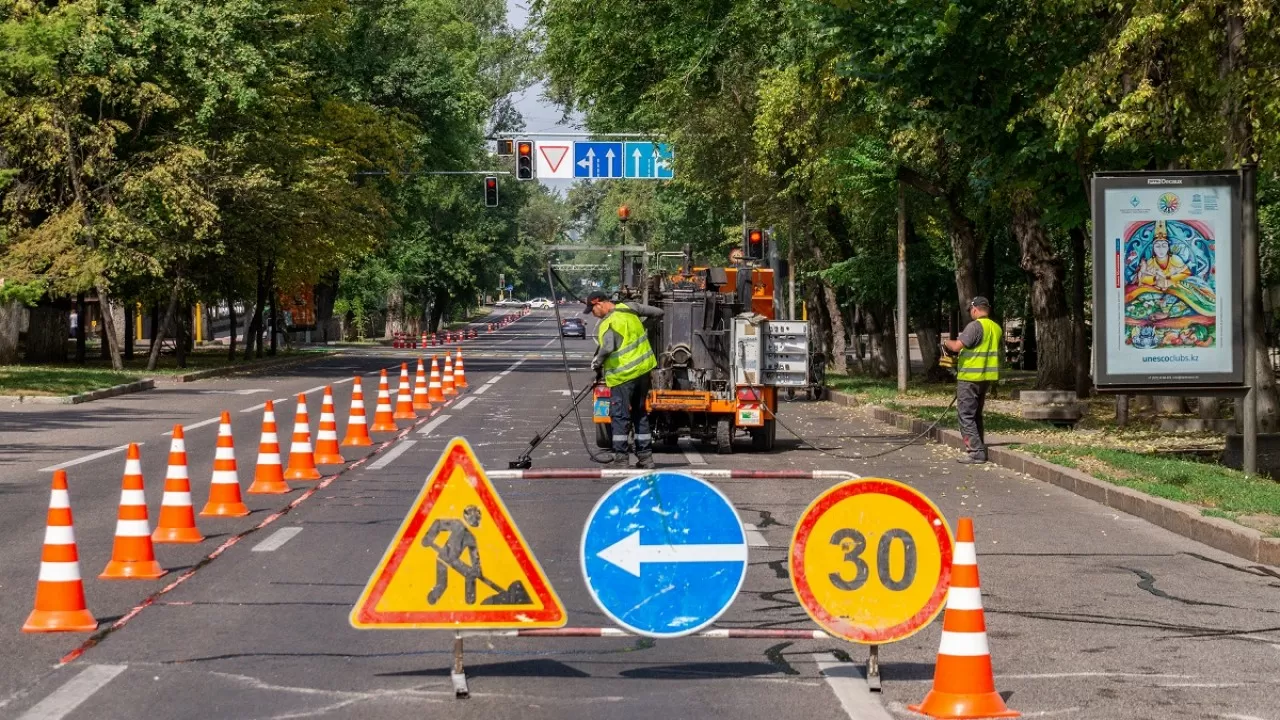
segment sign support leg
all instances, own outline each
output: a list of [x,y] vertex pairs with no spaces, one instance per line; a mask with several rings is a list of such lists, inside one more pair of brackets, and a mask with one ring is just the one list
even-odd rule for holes
[[453,666],[451,676],[456,699],[469,699],[469,690],[463,662],[463,655],[464,641],[461,633],[455,633],[453,645]]
[[875,692],[880,692],[882,688],[879,661],[879,646],[874,644],[869,646],[869,654],[867,665],[866,678],[870,691]]

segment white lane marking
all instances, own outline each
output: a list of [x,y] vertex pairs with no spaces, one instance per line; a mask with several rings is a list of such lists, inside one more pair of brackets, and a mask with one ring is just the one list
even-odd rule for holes
[[685,457],[688,464],[693,465],[707,465],[707,463],[696,449],[694,449],[692,441],[687,438],[682,438],[677,442],[680,448]]
[[300,391],[300,394],[308,394],[322,390],[326,387],[327,383],[326,385],[320,385],[306,390]]
[[454,409],[460,409],[464,408],[472,402],[475,398],[475,393],[466,397],[459,401],[454,405]]
[[304,528],[297,526],[283,527],[273,533],[257,545],[251,549],[254,552],[272,552],[278,549],[301,532]]
[[248,413],[256,411],[265,408],[266,402],[246,408],[240,411],[242,413]]
[[90,665],[21,716],[18,720],[60,720],[68,715],[95,693],[127,668],[127,665]]
[[852,663],[839,662],[822,653],[814,653],[813,657],[820,672],[836,696],[844,710],[851,720],[893,720],[892,716],[870,692],[860,668]]
[[[183,426],[184,432],[192,430],[217,423],[221,420],[219,416],[192,424]],[[172,429],[171,431],[163,433],[163,436],[168,437],[172,436]]]
[[[451,417],[451,415],[443,414],[433,419],[418,430],[418,434],[425,436],[429,435],[432,431]],[[464,406],[460,402],[455,405],[455,408]]]
[[550,390],[549,393],[554,394],[559,394],[565,396],[572,396],[572,392],[567,389],[556,389],[554,390]]
[[[38,472],[46,472],[55,471],[101,458],[121,451],[127,449],[128,445],[126,444],[62,463],[39,469]],[[146,443],[138,442],[139,447]]]
[[416,443],[414,440],[403,440],[401,444],[391,449],[383,456],[369,465],[369,469],[380,469],[387,466]]
[[769,543],[755,524],[745,523],[743,525],[746,535],[747,543],[749,547],[769,547]]
[[487,384],[474,391],[471,395],[471,397],[482,395],[493,385]]

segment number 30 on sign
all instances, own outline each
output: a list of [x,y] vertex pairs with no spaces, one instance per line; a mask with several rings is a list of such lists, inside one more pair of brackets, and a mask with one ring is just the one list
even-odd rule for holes
[[859,479],[835,486],[814,500],[798,522],[789,553],[790,573],[794,590],[808,614],[828,632],[856,643],[877,644],[905,639],[927,625],[942,610],[949,584],[953,543],[949,525],[933,502],[906,484],[884,479]]

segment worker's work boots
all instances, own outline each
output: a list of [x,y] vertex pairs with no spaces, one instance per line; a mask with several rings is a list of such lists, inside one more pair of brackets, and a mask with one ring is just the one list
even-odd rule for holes
[[629,461],[629,457],[627,453],[614,453],[606,464],[607,469],[626,469],[630,467]]
[[652,454],[646,454],[642,456],[637,456],[637,461],[632,467],[639,469],[655,469],[656,466],[653,459]]

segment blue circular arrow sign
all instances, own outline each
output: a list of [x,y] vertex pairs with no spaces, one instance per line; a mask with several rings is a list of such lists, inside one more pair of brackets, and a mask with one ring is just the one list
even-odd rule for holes
[[706,481],[679,472],[658,472],[628,479],[613,486],[596,505],[587,519],[581,546],[581,561],[587,586],[595,602],[617,624],[633,632],[650,637],[676,637],[694,633],[713,623],[731,604],[745,580],[748,551],[743,527],[734,507],[720,491]]

